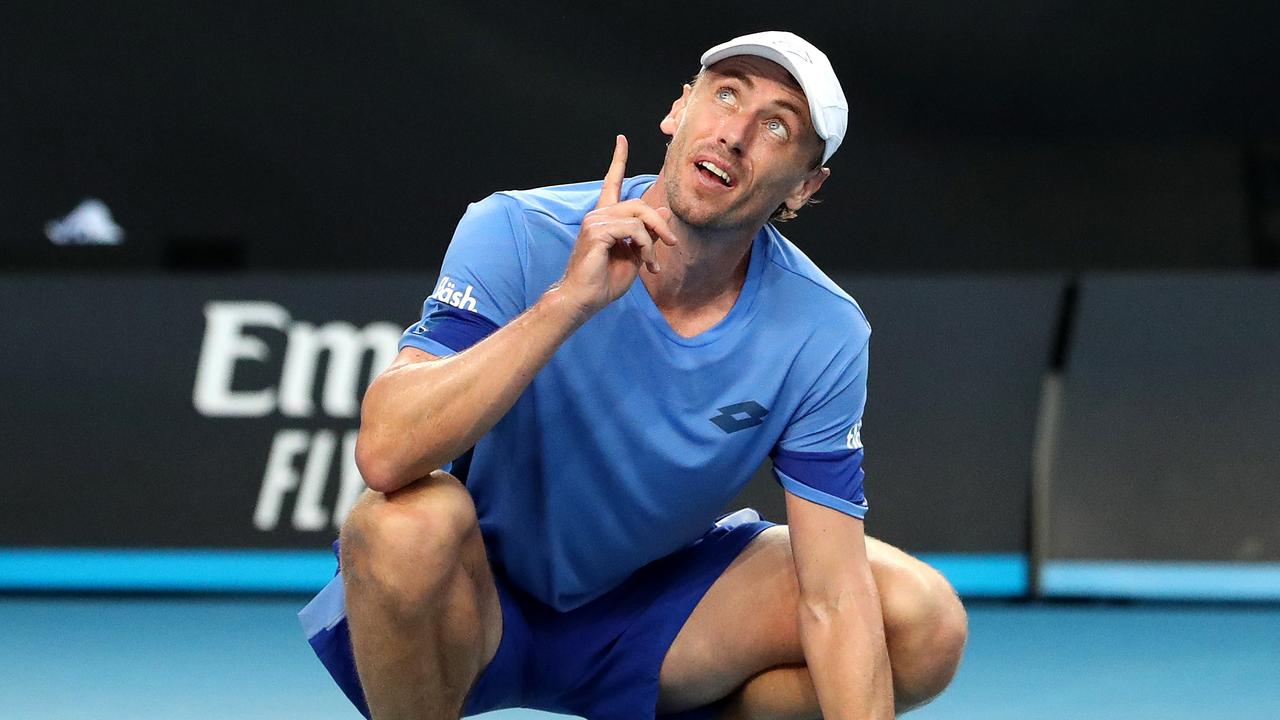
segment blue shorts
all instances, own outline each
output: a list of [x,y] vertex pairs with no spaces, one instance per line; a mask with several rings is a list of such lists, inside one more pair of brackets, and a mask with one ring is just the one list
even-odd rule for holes
[[[493,569],[503,617],[503,635],[494,658],[478,677],[464,704],[464,716],[504,708],[523,707],[582,716],[591,720],[647,720],[655,718],[660,667],[672,642],[706,591],[756,535],[774,524],[760,520],[755,511],[745,510],[724,517],[693,543],[636,571],[621,584],[588,604],[567,612],[556,611],[514,587],[497,568]],[[356,672],[347,623],[340,573],[298,614],[311,645],[341,689],[366,718],[370,715]],[[716,709],[712,706],[679,714],[682,720],[710,717]]]

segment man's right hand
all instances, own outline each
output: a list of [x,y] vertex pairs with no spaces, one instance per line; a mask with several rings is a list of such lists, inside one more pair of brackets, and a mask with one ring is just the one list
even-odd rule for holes
[[672,246],[677,242],[667,223],[671,213],[665,208],[651,208],[638,199],[619,203],[627,153],[626,139],[620,135],[596,208],[586,216],[557,292],[548,294],[486,338],[454,356],[439,358],[424,352],[404,350],[393,366],[378,376],[365,393],[356,450],[356,463],[369,488],[385,493],[394,492],[423,477],[470,448],[501,419],[558,348],[588,317],[626,292],[635,281],[642,263],[656,273],[655,237]]
[[672,212],[666,207],[652,208],[638,198],[619,203],[629,146],[624,135],[618,135],[613,158],[604,180],[600,197],[594,210],[585,216],[563,277],[558,284],[562,291],[576,303],[586,315],[593,314],[625,293],[635,281],[643,264],[653,274],[661,271],[655,250],[656,240],[673,247],[678,241],[668,224]]

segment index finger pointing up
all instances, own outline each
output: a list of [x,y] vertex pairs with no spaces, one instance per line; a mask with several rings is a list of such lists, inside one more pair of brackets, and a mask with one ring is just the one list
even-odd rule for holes
[[614,205],[618,203],[620,199],[621,188],[628,154],[628,146],[626,137],[620,134],[616,138],[616,142],[612,160],[603,182],[600,198],[596,206],[598,208]]

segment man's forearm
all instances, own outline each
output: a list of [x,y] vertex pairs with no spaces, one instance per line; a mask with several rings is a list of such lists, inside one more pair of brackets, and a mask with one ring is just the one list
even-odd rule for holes
[[572,302],[555,286],[525,312],[477,344],[456,355],[427,362],[412,363],[386,371],[369,387],[362,405],[362,423],[356,450],[357,462],[367,486],[388,493],[426,475],[466,451],[498,422],[562,343],[590,316],[579,303]]
[[585,215],[562,279],[525,312],[471,348],[447,358],[394,366],[372,383],[362,404],[362,425],[356,447],[357,464],[368,487],[390,493],[426,475],[469,449],[502,418],[560,345],[595,312],[619,298],[636,282],[642,264],[655,274],[660,271],[654,247],[656,237],[669,247],[678,243],[667,222],[672,217],[668,208],[653,209],[639,199],[619,201],[627,156],[626,138],[619,134],[596,208]]
[[799,625],[804,653],[824,717],[829,719],[862,718],[894,718],[892,677],[879,601],[874,582],[869,582],[861,592],[841,594],[834,599],[812,600],[801,599]]

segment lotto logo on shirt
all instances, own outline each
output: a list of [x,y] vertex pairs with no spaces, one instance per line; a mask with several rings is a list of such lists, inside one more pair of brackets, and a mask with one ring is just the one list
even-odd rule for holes
[[447,276],[441,276],[431,298],[461,309],[477,312],[477,304],[475,299],[472,295],[473,287],[467,284],[464,291],[459,291],[455,282]]

